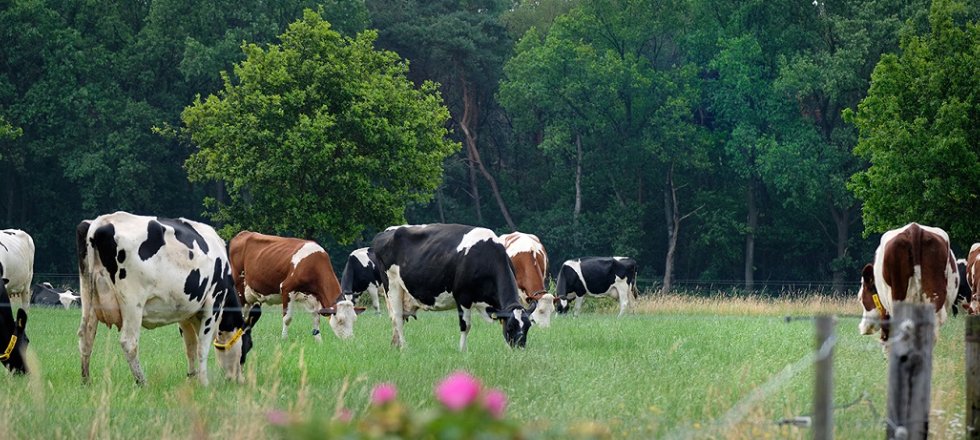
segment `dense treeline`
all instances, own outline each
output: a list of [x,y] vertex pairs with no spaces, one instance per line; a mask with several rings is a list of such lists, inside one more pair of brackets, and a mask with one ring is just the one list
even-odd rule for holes
[[[248,206],[260,194],[212,168],[191,184],[185,162],[202,145],[192,132],[195,114],[211,94],[223,99],[249,88],[247,66],[270,61],[263,47],[280,44],[279,36],[309,8],[330,22],[331,48],[366,47],[390,51],[408,61],[407,77],[428,97],[437,92],[448,111],[448,136],[459,150],[443,161],[444,177],[437,189],[405,197],[407,222],[459,222],[539,234],[555,263],[578,255],[631,255],[641,262],[641,276],[669,284],[676,279],[743,280],[747,288],[782,280],[832,281],[837,288],[852,284],[874,247],[875,236],[863,237],[862,204],[853,191],[869,198],[876,168],[875,115],[888,113],[887,97],[876,97],[858,108],[870,89],[886,95],[902,78],[871,87],[880,58],[899,66],[912,46],[925,58],[955,41],[966,54],[976,42],[976,4],[951,2],[844,0],[800,2],[754,0],[737,2],[660,0],[639,1],[369,0],[238,2],[181,0],[80,2],[72,0],[0,0],[0,164],[0,225],[28,230],[37,240],[37,271],[72,271],[74,226],[80,219],[119,209],[170,216],[203,217],[206,210],[220,223],[244,227],[252,224],[219,207]],[[400,213],[400,208],[376,216],[344,214],[358,209],[339,208],[322,218],[323,229],[276,221],[277,212],[250,212],[276,231],[322,239],[337,261]],[[959,152],[977,153],[977,107],[972,97],[958,122]],[[923,211],[883,212],[870,205],[874,232],[911,219],[950,221]],[[343,201],[349,176],[317,189],[313,197]],[[948,67],[966,91],[976,66],[956,57],[932,62],[965,63],[964,68]],[[366,127],[339,126],[348,136],[330,144],[365,138]],[[977,187],[957,192],[956,201],[975,206]],[[373,87],[381,81],[352,70],[348,78]],[[954,249],[960,255],[974,238],[954,236]],[[345,114],[338,109],[318,129],[326,130]],[[269,199],[304,198],[283,192]],[[922,135],[942,136],[940,128]],[[861,156],[851,153],[861,141]],[[388,173],[413,173],[401,167]]]

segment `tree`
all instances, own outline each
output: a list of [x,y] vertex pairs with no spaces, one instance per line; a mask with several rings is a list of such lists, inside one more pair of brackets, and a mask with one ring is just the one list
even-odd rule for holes
[[[650,230],[648,214],[663,199],[667,241],[664,284],[669,291],[681,222],[699,209],[680,204],[681,190],[690,189],[685,176],[703,160],[703,146],[691,112],[698,100],[694,68],[684,61],[677,42],[684,23],[684,2],[589,1],[559,17],[544,36],[534,27],[525,34],[504,69],[506,75],[498,95],[518,129],[535,133],[531,141],[559,161],[573,164],[555,170],[554,180],[575,183],[565,187],[567,203],[553,207],[572,219],[571,236],[585,242],[588,229],[614,229],[617,237],[604,244],[610,252],[638,255],[645,230]],[[595,253],[594,243],[572,243],[572,249]]]
[[487,224],[482,209],[480,178],[488,185],[503,222],[512,231],[517,227],[504,196],[505,189],[499,185],[493,160],[486,145],[493,143],[491,127],[495,120],[500,119],[493,96],[504,59],[513,44],[499,18],[511,3],[503,0],[376,0],[368,2],[373,24],[380,30],[379,44],[400,54],[411,62],[412,75],[416,80],[431,79],[440,83],[455,125],[458,129],[456,134],[461,135],[466,155],[465,162],[468,181],[467,197],[471,198],[477,224]]
[[226,223],[224,235],[246,228],[312,237],[324,233],[344,243],[359,238],[365,227],[381,228],[403,221],[406,203],[427,201],[441,181],[442,160],[460,147],[446,138],[448,113],[433,82],[423,82],[418,89],[406,78],[407,66],[394,52],[373,49],[376,32],[366,30],[355,37],[341,37],[318,13],[308,10],[280,36],[281,43],[263,47],[253,44],[244,46],[246,59],[234,66],[234,78],[225,74],[223,90],[202,100],[198,99],[183,111],[184,134],[199,148],[185,163],[191,180],[222,180],[228,185],[230,202],[226,204],[210,200],[211,218]]
[[929,31],[919,34],[905,33],[901,39],[901,54],[886,54],[875,67],[868,95],[848,117],[859,129],[859,140],[854,152],[871,163],[868,169],[854,174],[848,186],[862,202],[866,233],[881,232],[912,221],[943,227],[954,237],[972,241],[980,235],[980,222],[973,220],[980,205],[980,97],[976,92],[980,87],[980,31],[974,11],[957,0],[934,0],[929,15]]

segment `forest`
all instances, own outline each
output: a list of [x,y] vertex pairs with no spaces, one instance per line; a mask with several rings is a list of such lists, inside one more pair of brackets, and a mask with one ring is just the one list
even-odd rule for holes
[[319,240],[339,266],[350,250],[366,245],[376,232],[392,224],[444,222],[486,226],[500,233],[518,230],[538,235],[549,252],[553,272],[564,259],[590,255],[629,255],[640,263],[641,288],[683,289],[696,283],[750,290],[798,285],[839,292],[853,291],[882,231],[914,221],[947,229],[959,258],[979,239],[980,145],[980,7],[976,0],[711,0],[287,0],[272,2],[249,0],[0,0],[0,226],[28,231],[37,243],[35,273],[72,273],[76,268],[74,230],[80,220],[115,211],[198,219],[215,224],[226,238],[241,228]]

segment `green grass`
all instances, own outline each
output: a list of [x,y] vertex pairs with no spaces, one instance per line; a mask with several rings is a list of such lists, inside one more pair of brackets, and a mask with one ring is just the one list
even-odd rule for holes
[[[353,341],[338,341],[324,324],[324,343],[317,345],[309,334],[309,317],[295,318],[288,340],[281,341],[279,311],[269,307],[254,332],[256,345],[246,366],[249,379],[243,386],[226,382],[221,375],[212,351],[210,367],[211,387],[204,388],[185,378],[186,362],[176,325],[142,332],[140,356],[149,385],[137,388],[118,344],[118,332],[100,325],[92,362],[92,384],[81,386],[76,333],[80,316],[78,310],[31,308],[28,329],[37,370],[32,377],[0,377],[5,392],[0,399],[0,430],[5,438],[184,438],[206,434],[218,438],[265,438],[274,433],[265,423],[265,412],[276,408],[305,416],[331,417],[339,404],[357,413],[366,407],[371,388],[378,382],[395,382],[401,401],[415,408],[434,408],[433,386],[448,373],[462,368],[510,396],[509,415],[545,432],[607,430],[618,438],[802,438],[810,435],[807,429],[775,425],[777,419],[810,413],[813,374],[804,359],[814,346],[813,323],[806,321],[785,322],[780,315],[767,315],[765,302],[743,312],[714,313],[701,307],[690,313],[677,311],[679,298],[670,307],[655,303],[619,320],[605,309],[576,318],[560,315],[549,329],[532,328],[525,351],[506,348],[499,325],[478,320],[470,334],[467,353],[457,352],[458,328],[455,313],[424,312],[405,325],[407,348],[400,352],[390,347],[391,327],[387,318],[368,310],[357,322]],[[837,328],[840,338],[835,351],[835,402],[850,403],[867,391],[869,401],[835,411],[836,433],[843,438],[878,438],[884,433],[880,418],[885,410],[887,364],[876,337],[858,336],[856,319],[842,318]],[[953,319],[943,329],[934,357],[932,429],[938,438],[963,436],[963,318]],[[789,305],[773,304],[782,313]]]

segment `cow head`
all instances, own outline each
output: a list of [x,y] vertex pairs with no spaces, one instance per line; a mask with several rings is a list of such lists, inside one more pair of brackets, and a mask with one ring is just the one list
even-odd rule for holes
[[343,340],[352,338],[354,334],[353,327],[357,319],[357,313],[352,301],[346,299],[336,303],[335,307],[322,309],[320,313],[329,317],[329,325],[337,337]]
[[546,328],[550,326],[551,318],[555,311],[556,307],[555,297],[551,293],[546,293],[537,300],[529,311],[530,313],[530,320],[541,327]]
[[522,308],[516,308],[509,312],[498,318],[502,323],[505,340],[511,347],[518,348],[524,348],[526,344],[527,333],[532,325],[528,312]]
[[15,321],[13,315],[9,297],[6,291],[6,285],[10,280],[3,278],[0,281],[0,319],[0,362],[8,369],[17,374],[27,373],[27,367],[24,356],[29,340],[26,333],[27,312],[19,308]]
[[217,351],[217,356],[219,363],[225,371],[227,378],[240,383],[244,381],[242,371],[248,352],[253,348],[253,341],[251,333],[252,329],[261,316],[261,308],[256,306],[251,308],[244,320],[244,326],[236,328],[232,331],[219,331],[218,337],[222,342],[215,340],[214,344]]
[[859,300],[863,308],[862,318],[859,324],[859,330],[860,334],[865,335],[871,334],[881,326],[881,322],[886,313],[881,305],[875,283],[874,267],[868,263],[862,270],[862,279],[861,286],[859,290]]

